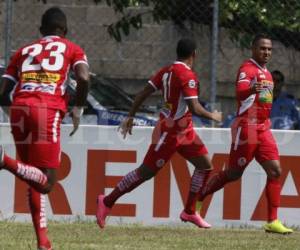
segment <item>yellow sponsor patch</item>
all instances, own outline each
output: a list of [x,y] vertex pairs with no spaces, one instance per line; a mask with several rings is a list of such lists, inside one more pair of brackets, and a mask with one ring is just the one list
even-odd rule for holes
[[21,77],[21,80],[24,82],[34,82],[51,83],[55,83],[60,80],[60,74],[55,73],[51,73],[43,72],[39,73],[33,72],[35,73],[23,73]]
[[268,80],[261,80],[261,82],[262,82],[264,86],[273,86],[273,82]]
[[259,94],[259,101],[263,103],[272,103],[273,99],[273,82],[267,80],[263,80],[261,81],[263,84],[263,92],[262,90]]
[[165,108],[169,109],[170,111],[172,108],[172,104],[170,103],[165,102],[164,107]]

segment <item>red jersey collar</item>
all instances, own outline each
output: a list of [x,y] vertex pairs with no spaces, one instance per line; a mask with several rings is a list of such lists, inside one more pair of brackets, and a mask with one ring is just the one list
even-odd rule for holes
[[264,71],[267,71],[267,68],[265,67],[260,66],[253,58],[250,58],[250,61],[253,63],[259,68]]

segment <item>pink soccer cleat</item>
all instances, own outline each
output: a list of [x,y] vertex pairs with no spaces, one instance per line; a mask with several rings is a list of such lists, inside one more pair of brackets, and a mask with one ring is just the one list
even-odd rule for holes
[[184,222],[190,222],[201,228],[209,228],[212,226],[204,220],[197,211],[195,214],[188,214],[183,210],[180,215],[180,219]]
[[105,227],[105,220],[107,216],[110,212],[111,208],[107,207],[104,203],[103,201],[105,196],[103,195],[99,195],[97,199],[97,211],[96,213],[97,223],[101,229]]

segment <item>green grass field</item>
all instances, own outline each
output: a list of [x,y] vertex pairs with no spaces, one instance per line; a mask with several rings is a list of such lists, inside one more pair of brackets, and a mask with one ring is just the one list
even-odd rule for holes
[[[85,250],[92,249],[111,250],[115,249],[154,250],[178,249],[183,250],[193,249],[206,250],[275,250],[300,250],[300,234],[299,230],[290,235],[284,235],[266,234],[263,230],[257,229],[211,229],[207,230],[201,229],[191,226],[174,227],[168,226],[149,227],[138,225],[116,226],[109,226],[104,230],[100,231],[95,223],[87,222],[65,223],[49,222],[49,233],[55,250]],[[34,232],[31,223],[0,222],[0,249],[7,250],[36,249]]]

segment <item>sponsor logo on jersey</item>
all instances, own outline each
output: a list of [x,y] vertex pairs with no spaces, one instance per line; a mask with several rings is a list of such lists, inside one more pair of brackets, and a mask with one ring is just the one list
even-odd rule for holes
[[172,104],[172,103],[165,102],[163,108],[170,110],[171,110],[173,105]]
[[59,76],[61,75],[56,73],[40,72],[34,72],[30,73],[23,73],[21,77],[21,81],[23,82],[27,82],[50,83],[54,83],[59,81],[61,76]]
[[246,77],[246,73],[245,72],[241,72],[239,75],[238,81],[239,79],[239,81],[245,79]]
[[238,160],[238,166],[242,166],[241,167],[246,165],[247,161],[245,157],[240,157]]
[[160,168],[163,167],[164,163],[165,165],[165,160],[163,159],[158,159],[156,162],[156,166]]
[[195,88],[196,86],[196,84],[195,80],[191,79],[193,80],[189,80],[188,85],[190,88]]
[[262,103],[272,103],[273,99],[273,81],[263,80],[261,81],[263,85],[263,89],[259,94],[259,101]]
[[57,85],[55,83],[49,84],[45,84],[41,83],[41,84],[29,82],[30,83],[23,83],[21,87],[20,92],[41,92],[50,94],[54,94]]

